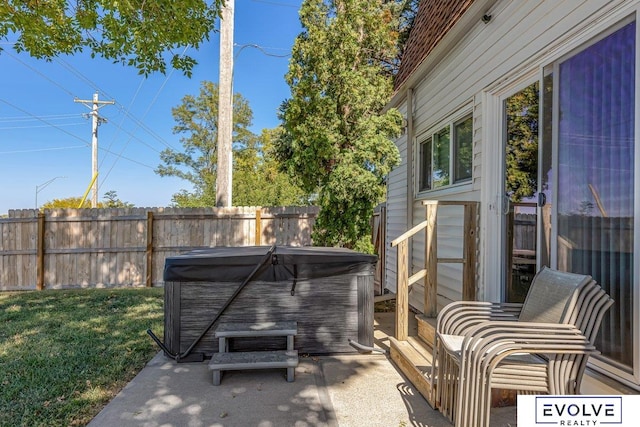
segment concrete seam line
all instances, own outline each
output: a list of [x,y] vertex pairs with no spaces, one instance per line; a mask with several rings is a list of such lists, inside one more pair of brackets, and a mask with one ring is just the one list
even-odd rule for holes
[[323,410],[324,419],[327,423],[328,427],[339,427],[339,426],[333,405],[327,388],[326,379],[323,369],[324,365],[322,361],[318,361],[314,370],[314,376],[319,399]]

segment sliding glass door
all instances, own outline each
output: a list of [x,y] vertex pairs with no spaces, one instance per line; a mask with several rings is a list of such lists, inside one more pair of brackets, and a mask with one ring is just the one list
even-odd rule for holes
[[555,229],[551,252],[552,261],[561,270],[593,275],[615,300],[615,304],[605,317],[598,339],[597,345],[607,363],[625,372],[633,373],[635,327],[633,320],[634,298],[634,227],[635,175],[634,171],[635,85],[635,22],[631,22],[583,49],[549,66],[545,74],[552,77],[542,85],[552,95],[542,106],[550,112],[551,123],[543,130],[544,147],[555,150],[551,168],[545,173],[551,176],[554,209],[549,216],[542,215],[542,229]]

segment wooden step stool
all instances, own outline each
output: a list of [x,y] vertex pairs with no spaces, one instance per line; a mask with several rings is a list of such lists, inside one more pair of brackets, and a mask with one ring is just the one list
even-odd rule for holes
[[[283,368],[287,368],[287,382],[294,382],[295,368],[298,364],[298,351],[294,349],[294,337],[297,333],[297,322],[293,321],[278,322],[238,323],[224,323],[219,325],[215,332],[215,337],[219,339],[219,353],[214,353],[209,364],[209,368],[213,374],[213,385],[220,385],[222,372],[226,370],[239,370]],[[270,336],[287,336],[287,350],[274,350],[243,352],[229,352],[229,348],[227,338],[256,338]]]

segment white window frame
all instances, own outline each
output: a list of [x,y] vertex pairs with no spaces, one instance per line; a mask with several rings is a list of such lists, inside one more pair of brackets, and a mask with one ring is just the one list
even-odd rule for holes
[[[473,111],[470,105],[450,115],[445,119],[438,122],[434,125],[429,127],[426,131],[422,132],[416,137],[414,146],[415,170],[415,180],[414,185],[416,190],[415,197],[419,198],[427,196],[433,197],[435,193],[447,192],[448,189],[471,185],[473,181],[473,153],[471,167],[472,173],[471,177],[456,182],[455,171],[456,161],[455,138],[454,131],[455,125],[465,120],[470,118],[472,122],[471,143],[472,151],[474,148],[473,134],[474,128]],[[422,153],[421,146],[431,138],[432,143],[431,152],[432,170],[432,179],[433,177],[433,137],[447,126],[449,126],[449,184],[434,188],[421,190],[422,162]]]

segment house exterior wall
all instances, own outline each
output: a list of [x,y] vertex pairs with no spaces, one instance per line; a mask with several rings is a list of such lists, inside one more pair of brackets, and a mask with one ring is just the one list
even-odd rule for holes
[[[388,226],[388,242],[425,219],[423,200],[470,200],[480,202],[480,221],[477,294],[479,300],[499,300],[501,284],[498,234],[501,221],[501,169],[496,167],[502,155],[502,132],[500,128],[501,100],[542,75],[542,67],[560,58],[640,9],[639,0],[577,1],[531,0],[525,1],[491,0],[476,0],[410,76],[404,78],[389,106],[402,108],[406,116],[408,90],[412,92],[412,130],[397,140],[403,163],[389,176],[387,214],[396,221]],[[473,112],[473,177],[469,183],[422,193],[407,193],[407,179],[415,179],[418,142],[422,134],[450,116],[465,109]],[[461,231],[462,211],[454,207],[440,208],[438,219],[438,254],[442,257],[457,257],[462,253],[462,239],[456,237]],[[461,267],[453,264],[438,264],[438,308],[461,297]],[[424,237],[418,234],[411,245],[411,274],[424,267]],[[396,249],[391,247],[388,251],[386,287],[395,291]],[[415,284],[410,294],[410,304],[420,312],[423,308],[423,287],[421,282]],[[413,163],[406,164],[408,150],[413,150]],[[481,18],[484,13],[492,16],[490,22],[484,23]],[[597,392],[600,382],[587,382],[593,386],[590,390]],[[407,204],[413,207],[407,213]]]
[[[407,89],[413,89],[413,133],[405,134],[396,141],[403,161],[389,176],[387,212],[388,216],[387,233],[389,242],[425,219],[425,210],[421,202],[426,199],[445,200],[471,200],[480,202],[481,229],[480,236],[478,297],[484,300],[494,297],[495,291],[485,287],[486,269],[484,244],[488,233],[494,233],[495,224],[487,217],[496,217],[499,212],[498,193],[496,177],[483,173],[487,150],[494,156],[502,135],[488,134],[485,123],[489,119],[483,113],[487,107],[483,105],[484,93],[504,81],[527,73],[541,57],[563,49],[564,40],[575,34],[585,31],[604,14],[611,13],[636,1],[614,1],[606,2],[529,0],[525,2],[476,0],[456,24],[410,77],[406,77],[389,106],[399,108],[407,116]],[[411,168],[411,177],[415,179],[417,141],[420,135],[436,124],[464,107],[473,112],[473,177],[471,183],[419,194],[407,194],[407,167]],[[462,226],[462,210],[453,208],[441,209],[439,213],[439,256],[446,257],[461,253],[461,239],[442,237],[457,234],[449,225]],[[439,307],[461,297],[460,266],[441,264],[438,268]],[[413,271],[424,267],[424,237],[416,236],[413,241],[411,255]],[[387,261],[387,288],[395,291],[396,249],[389,249]],[[417,310],[422,310],[422,284],[418,283],[411,292],[410,301]],[[407,198],[414,199],[412,215],[407,215]],[[407,165],[408,149],[415,150],[412,165]],[[483,14],[489,14],[493,17],[488,24],[480,19]],[[407,225],[407,216],[412,221]]]

